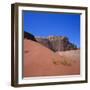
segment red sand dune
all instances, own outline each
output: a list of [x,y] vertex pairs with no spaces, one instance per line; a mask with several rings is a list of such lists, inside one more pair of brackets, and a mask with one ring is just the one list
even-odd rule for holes
[[[80,66],[79,51],[75,50],[76,54],[75,55],[71,53],[73,52],[68,53],[70,52],[69,51],[65,53],[63,52],[56,52],[56,53],[47,48],[40,44],[31,40],[25,39],[24,40],[24,77],[28,77],[41,76],[52,76],[67,75],[73,75],[80,74]],[[78,55],[77,53],[78,51]]]

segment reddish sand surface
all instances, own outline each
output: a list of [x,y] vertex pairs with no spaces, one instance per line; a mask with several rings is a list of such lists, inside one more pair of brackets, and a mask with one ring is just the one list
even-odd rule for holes
[[31,40],[25,39],[24,40],[24,69],[23,67],[24,71],[23,76],[25,77],[29,77],[44,76],[53,76],[68,75],[76,75],[80,74],[80,50],[65,51],[61,52],[56,52],[56,53],[40,44],[37,42]]

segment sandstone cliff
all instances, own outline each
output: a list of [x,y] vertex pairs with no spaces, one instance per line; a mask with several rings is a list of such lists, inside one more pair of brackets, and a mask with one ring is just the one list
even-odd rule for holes
[[54,51],[60,51],[73,50],[77,49],[77,46],[73,44],[69,41],[67,37],[59,36],[51,36],[47,37],[46,38],[44,37],[45,38],[40,37],[35,37],[38,42],[49,48]]
[[57,51],[61,51],[72,50],[76,50],[77,48],[77,46],[70,42],[68,38],[63,36],[55,36],[41,37],[36,37],[33,35],[27,32],[24,32],[24,38],[32,40],[36,42],[38,42],[48,48],[56,52]]

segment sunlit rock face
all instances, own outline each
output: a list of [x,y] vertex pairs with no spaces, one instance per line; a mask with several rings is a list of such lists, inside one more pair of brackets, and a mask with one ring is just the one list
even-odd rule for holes
[[35,37],[38,42],[47,47],[53,50],[54,51],[60,51],[73,50],[77,49],[77,46],[73,44],[69,41],[67,37],[61,36],[51,36],[47,37]]
[[27,32],[24,32],[24,38],[32,40],[41,44],[50,49],[54,51],[61,51],[72,50],[76,50],[77,48],[77,46],[70,42],[68,38],[63,36],[55,36],[41,37],[36,37],[33,35]]

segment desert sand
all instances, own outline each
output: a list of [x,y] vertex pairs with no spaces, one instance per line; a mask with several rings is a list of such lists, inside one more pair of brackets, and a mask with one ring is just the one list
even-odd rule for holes
[[53,76],[68,75],[76,75],[80,74],[80,50],[62,51],[64,52],[54,52],[48,48],[45,47],[39,43],[31,40],[25,39],[24,40],[24,69],[23,67],[24,71],[23,76],[25,77],[29,77],[44,76]]

